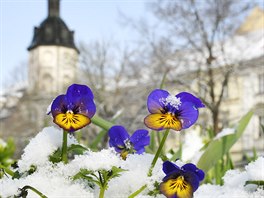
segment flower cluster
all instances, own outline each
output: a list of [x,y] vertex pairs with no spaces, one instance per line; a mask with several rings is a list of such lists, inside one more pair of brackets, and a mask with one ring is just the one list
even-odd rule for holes
[[[158,131],[165,129],[167,130],[163,138],[164,138],[158,149],[151,165],[149,175],[152,175],[152,170],[159,156],[170,129],[178,131],[188,128],[194,124],[198,118],[199,113],[198,108],[204,107],[204,105],[200,99],[187,92],[181,92],[175,96],[170,94],[165,90],[157,89],[152,91],[148,97],[147,106],[150,113],[144,120],[145,125],[149,128]],[[53,121],[66,132],[73,132],[86,126],[91,123],[91,119],[94,115],[96,111],[93,94],[90,88],[84,85],[73,84],[68,89],[65,95],[60,95],[56,97],[51,106],[51,112],[53,117]],[[202,181],[204,177],[204,172],[196,167],[194,164],[186,164],[180,168],[176,165],[166,160],[163,165],[163,170],[166,175],[160,185],[160,192],[169,198],[190,198],[197,189],[200,181]],[[113,126],[108,130],[109,140],[109,146],[114,148],[117,153],[119,153],[123,160],[126,160],[128,154],[142,154],[145,150],[145,146],[148,146],[150,142],[150,137],[148,131],[144,129],[137,130],[130,136],[123,126]],[[62,152],[62,158],[66,164],[67,162],[67,138],[64,138],[64,142]]]

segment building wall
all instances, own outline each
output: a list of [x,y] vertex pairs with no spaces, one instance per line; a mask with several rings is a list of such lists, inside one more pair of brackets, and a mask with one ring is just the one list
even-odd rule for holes
[[59,46],[39,46],[30,51],[29,56],[29,93],[37,93],[41,95],[45,94],[49,94],[60,93],[64,92],[66,87],[67,87],[76,80],[76,75],[78,58],[78,54],[75,49]]

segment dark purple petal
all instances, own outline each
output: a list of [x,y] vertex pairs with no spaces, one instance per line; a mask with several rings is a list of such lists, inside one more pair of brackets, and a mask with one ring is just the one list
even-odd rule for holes
[[195,123],[198,118],[199,112],[197,108],[195,107],[194,107],[193,103],[187,102],[183,103],[182,103],[177,112],[177,118],[181,121],[182,125],[182,129],[184,129],[188,128]]
[[196,108],[198,108],[205,107],[205,106],[200,99],[191,94],[187,92],[182,92],[176,95],[176,96],[178,99],[179,97],[182,103],[189,102],[193,103]]
[[73,111],[76,113],[82,114],[90,118],[93,117],[96,111],[96,107],[94,102],[93,99],[93,94],[91,90],[88,86],[84,85],[72,84],[68,89],[66,95],[67,99],[69,102],[68,106],[67,108]]
[[81,98],[85,97],[93,99],[94,98],[93,94],[91,90],[88,86],[85,85],[73,84],[72,85],[68,87],[67,92],[66,94],[69,100],[71,101],[75,101],[77,99],[81,97]]
[[188,172],[190,171],[196,174],[199,179],[199,181],[202,181],[203,180],[205,175],[203,171],[202,170],[197,168],[194,164],[190,163],[188,163],[181,167],[182,170]]
[[114,126],[109,129],[108,134],[110,138],[109,141],[109,146],[115,148],[117,152],[121,151],[120,147],[125,147],[125,145],[124,141],[128,139],[129,139],[129,135],[126,130],[123,126]]
[[190,163],[188,163],[184,165],[180,168],[185,171],[190,171],[194,172],[198,169],[197,168],[194,164]]
[[136,153],[140,154],[144,152],[145,151],[144,147],[148,145],[149,145],[150,141],[150,138],[148,134],[148,131],[143,129],[142,129],[135,131],[131,137],[130,138],[131,143],[132,143],[134,148],[137,152]]
[[193,190],[194,193],[198,188],[199,186],[199,179],[197,175],[191,171],[187,171],[189,172],[183,173],[184,179],[186,181],[192,186]]
[[197,169],[199,170],[195,170],[197,171],[195,172],[199,179],[199,181],[202,181],[204,179],[205,175],[204,171],[200,169]]
[[150,113],[162,113],[162,110],[164,110],[164,105],[162,101],[160,100],[167,98],[169,94],[167,91],[159,89],[154,89],[156,90],[152,91],[148,97],[147,104],[148,109]]
[[51,105],[51,112],[53,117],[54,117],[58,114],[62,113],[66,113],[68,109],[67,110],[68,102],[68,101],[65,95],[60,95],[56,97],[53,101]]
[[77,113],[87,116],[88,118],[92,118],[94,115],[96,111],[96,106],[93,100],[94,99],[88,98],[80,98],[80,100],[73,104],[73,107],[72,105],[71,110],[75,111],[77,111],[73,113]]
[[173,169],[175,170],[171,172],[166,175],[162,180],[163,181],[167,181],[169,179],[175,179],[180,176],[183,176],[184,175],[183,171],[179,170],[181,169],[176,170],[178,169]]
[[163,164],[163,172],[167,175],[171,173],[172,172],[176,172],[174,171],[179,172],[180,170],[180,168],[175,164],[169,161],[165,161]]
[[138,151],[135,153],[140,154],[141,154],[145,152],[145,148],[143,147],[141,148],[135,151]]

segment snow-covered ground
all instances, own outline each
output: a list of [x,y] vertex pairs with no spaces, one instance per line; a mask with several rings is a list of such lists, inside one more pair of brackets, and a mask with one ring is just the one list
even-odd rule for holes
[[[28,145],[24,150],[24,153],[18,163],[19,168],[17,170],[21,173],[29,170],[31,165],[35,165],[37,169],[33,174],[29,175],[26,174],[17,180],[6,176],[0,180],[0,197],[8,197],[18,193],[18,189],[23,187],[29,185],[37,189],[48,197],[98,197],[99,189],[97,186],[93,189],[89,186],[85,180],[77,180],[73,181],[72,177],[82,169],[86,169],[96,171],[104,169],[109,170],[114,166],[119,167],[126,170],[120,176],[110,180],[108,189],[105,193],[105,197],[110,198],[122,197],[126,198],[128,195],[137,190],[143,185],[147,184],[147,188],[137,197],[148,197],[147,192],[154,189],[153,185],[155,181],[160,182],[165,175],[162,170],[162,161],[159,159],[153,171],[153,176],[149,177],[147,175],[151,162],[154,156],[150,154],[134,155],[129,155],[126,161],[122,160],[113,149],[104,149],[99,152],[88,151],[83,155],[78,155],[67,164],[60,163],[54,164],[49,161],[49,156],[61,146],[62,140],[62,131],[53,127],[49,127],[43,129],[36,137],[32,139]],[[251,198],[264,197],[264,190],[254,185],[244,185],[247,180],[264,180],[264,157],[259,157],[256,161],[246,166],[244,170],[229,170],[224,177],[224,185],[220,186],[208,184],[202,184],[194,194],[194,198],[216,197],[223,198],[230,197]],[[72,136],[68,138],[68,145],[77,144],[77,140]],[[28,197],[38,197],[35,193],[29,190]],[[181,166],[183,162],[177,162],[177,165]],[[163,197],[162,194],[157,197]]]

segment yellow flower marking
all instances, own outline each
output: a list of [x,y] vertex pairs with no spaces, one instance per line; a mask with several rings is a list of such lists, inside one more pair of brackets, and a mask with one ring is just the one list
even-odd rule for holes
[[155,130],[166,129],[173,129],[177,131],[179,131],[182,129],[182,125],[180,121],[181,120],[178,120],[176,116],[170,113],[163,114],[155,113],[157,114],[152,114],[148,115],[145,119],[145,124],[150,128]]
[[193,190],[190,184],[185,181],[183,176],[180,176],[175,179],[169,179],[165,182],[162,182],[160,186],[160,190],[167,198],[174,197],[176,194],[177,198],[192,198],[193,196]]
[[73,130],[77,130],[84,127],[84,126],[88,125],[91,121],[89,118],[81,114],[75,114],[71,111],[68,111],[64,114],[62,113],[55,116],[54,121],[57,124],[61,127],[68,131]]

